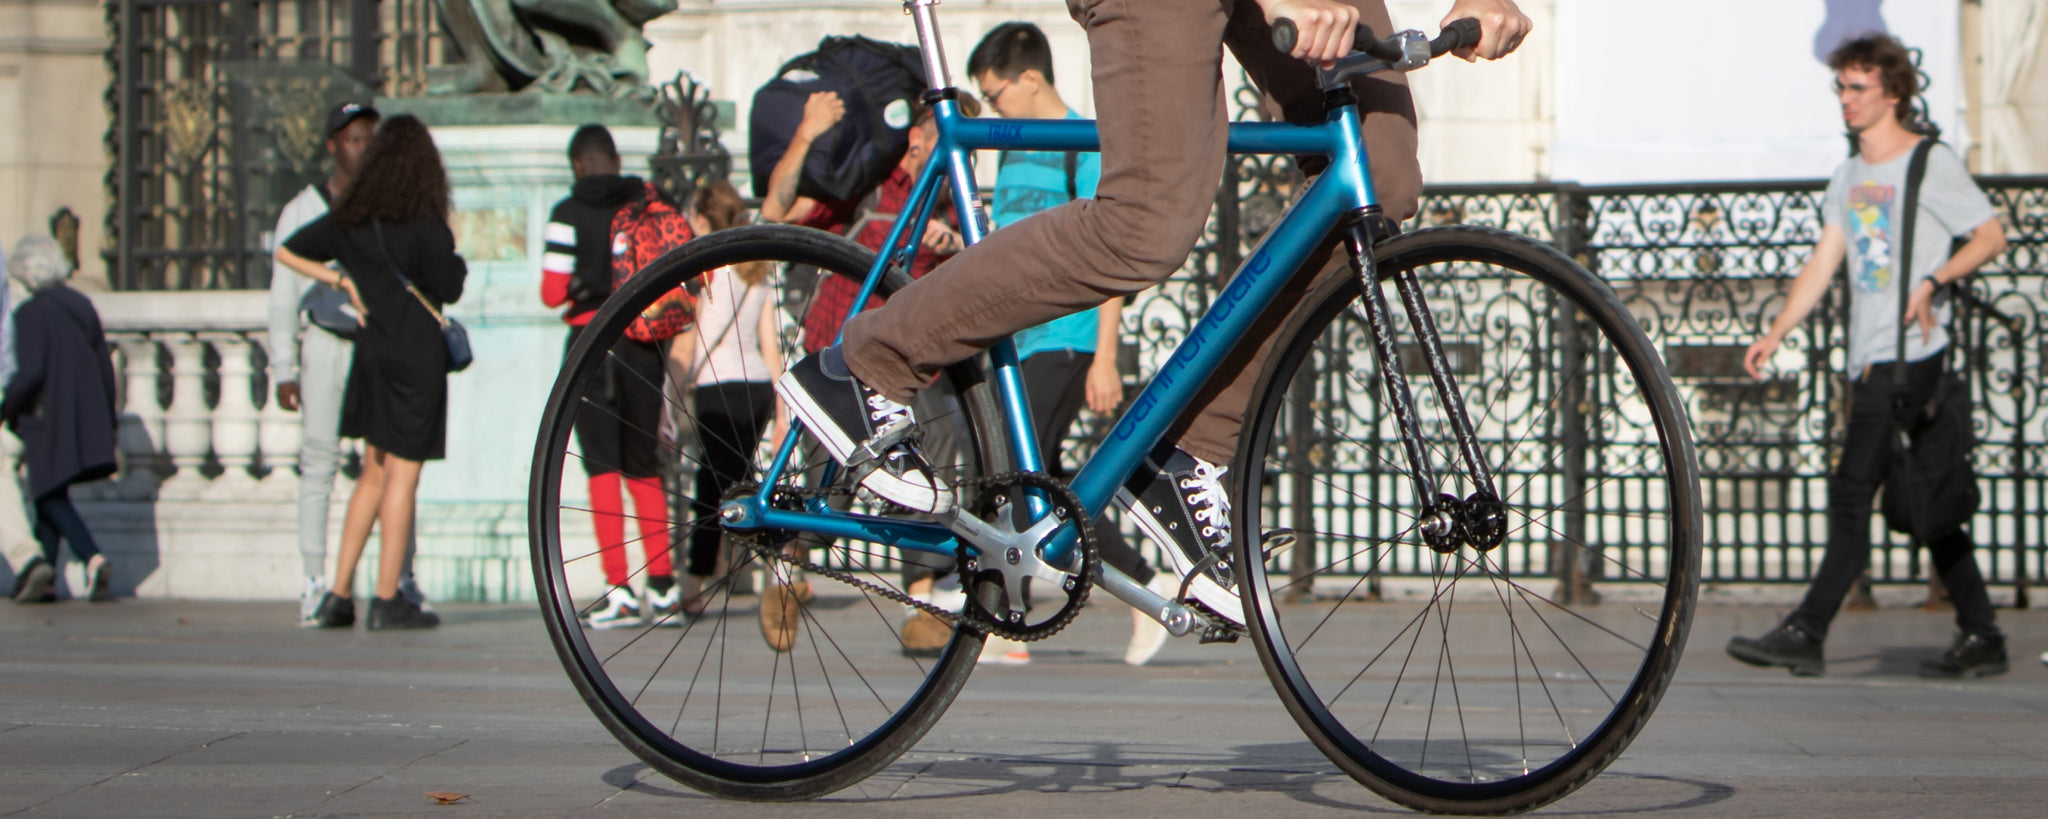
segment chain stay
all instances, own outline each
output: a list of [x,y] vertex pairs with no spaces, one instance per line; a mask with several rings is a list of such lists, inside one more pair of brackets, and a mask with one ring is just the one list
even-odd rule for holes
[[[778,562],[815,575],[827,577],[931,615],[956,628],[963,624],[984,633],[994,634],[1022,642],[1034,642],[1055,635],[1077,616],[1099,572],[1099,556],[1093,526],[1077,526],[1084,570],[1065,604],[1050,620],[1034,625],[1009,624],[990,616],[971,601],[963,611],[954,612],[912,596],[898,589],[869,581],[852,574],[786,554],[783,550],[771,545],[763,532],[727,532],[765,561]],[[1065,484],[1039,472],[1015,472],[961,481],[961,487],[984,490],[1019,482],[1046,492],[1071,521],[1085,518],[1085,510],[1078,498]],[[800,500],[842,490],[829,488],[777,490],[779,495]],[[727,497],[745,497],[757,490],[757,485],[736,485],[727,491]]]

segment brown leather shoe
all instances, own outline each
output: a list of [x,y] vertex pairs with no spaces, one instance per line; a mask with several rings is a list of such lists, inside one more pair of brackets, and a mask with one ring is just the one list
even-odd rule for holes
[[761,595],[760,620],[762,634],[767,645],[776,652],[787,652],[793,647],[800,618],[802,605],[810,599],[812,594],[808,581],[800,581],[794,584],[784,585],[771,582]]
[[942,620],[927,612],[918,611],[905,624],[901,631],[902,653],[905,657],[922,658],[938,658],[953,637],[953,629]]

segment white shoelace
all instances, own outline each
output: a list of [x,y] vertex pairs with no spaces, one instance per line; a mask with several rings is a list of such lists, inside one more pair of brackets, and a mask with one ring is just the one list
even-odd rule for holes
[[901,417],[908,416],[911,411],[909,407],[893,401],[878,393],[867,396],[871,425],[878,430]]
[[1183,491],[1193,517],[1201,526],[1200,535],[1206,542],[1220,540],[1227,543],[1229,532],[1228,516],[1229,510],[1228,498],[1220,481],[1229,467],[1220,467],[1195,457],[1196,466],[1193,474],[1179,479],[1178,486]]

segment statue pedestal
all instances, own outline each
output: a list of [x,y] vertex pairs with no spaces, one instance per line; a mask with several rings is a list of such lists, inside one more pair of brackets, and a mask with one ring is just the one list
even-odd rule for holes
[[[466,325],[477,360],[468,370],[451,375],[446,459],[424,469],[420,501],[476,505],[479,510],[524,503],[533,448],[542,410],[560,367],[566,331],[557,311],[539,302],[545,227],[554,204],[569,194],[573,179],[565,149],[581,120],[487,125],[429,125],[450,177],[454,207],[450,222],[469,271],[464,296],[449,312]],[[627,173],[645,178],[659,135],[652,126],[615,126],[611,128]],[[581,499],[586,492],[583,480],[566,488],[564,500]],[[422,555],[442,549],[426,544],[427,532],[422,530]],[[391,101],[387,112],[404,109],[406,101]]]

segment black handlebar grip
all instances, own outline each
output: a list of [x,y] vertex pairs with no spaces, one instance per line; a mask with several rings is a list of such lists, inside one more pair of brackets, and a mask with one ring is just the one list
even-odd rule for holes
[[1481,30],[1479,22],[1474,18],[1461,18],[1444,27],[1438,36],[1431,41],[1430,53],[1433,58],[1458,49],[1475,46],[1480,42]]
[[[1291,53],[1298,39],[1299,34],[1297,26],[1291,19],[1282,18],[1274,22],[1272,29],[1272,41],[1277,50],[1283,53]],[[1353,51],[1374,51],[1376,56],[1385,56],[1377,53],[1382,45],[1369,25],[1359,23],[1354,34]],[[1399,59],[1398,51],[1394,51],[1395,56],[1389,59]]]
[[1281,18],[1275,22],[1272,28],[1272,41],[1277,50],[1284,54],[1292,52],[1298,36],[1298,29],[1291,19]]

